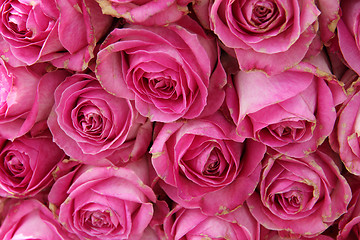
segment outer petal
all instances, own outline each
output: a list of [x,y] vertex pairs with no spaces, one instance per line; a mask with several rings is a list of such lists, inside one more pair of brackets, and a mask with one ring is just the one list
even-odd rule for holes
[[321,39],[326,45],[330,39],[334,37],[335,30],[338,22],[340,18],[340,1],[336,0],[329,1],[319,0],[317,4],[318,7],[321,12],[319,19],[320,29]]
[[53,216],[50,210],[44,205],[38,201],[34,199],[30,199],[23,201],[13,203],[0,229],[0,235],[1,239],[7,240],[19,238],[36,238],[40,239],[49,238],[56,240],[75,239],[79,239],[65,230],[58,222]]
[[255,50],[236,48],[235,50],[240,69],[246,71],[250,71],[259,69],[263,71],[268,75],[273,75],[284,71],[294,66],[302,60],[305,56],[307,52],[309,44],[313,41],[316,35],[317,30],[313,27],[309,27],[299,38],[287,51],[276,53],[269,54],[253,51]]
[[340,48],[345,60],[354,71],[359,75],[360,73],[360,68],[358,64],[357,64],[360,59],[360,52],[357,46],[353,36],[346,25],[344,24],[343,20],[339,20],[337,27],[338,32],[338,36]]

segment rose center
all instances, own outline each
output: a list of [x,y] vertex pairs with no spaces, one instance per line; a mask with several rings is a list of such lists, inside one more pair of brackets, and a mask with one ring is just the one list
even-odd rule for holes
[[102,116],[98,113],[98,109],[92,106],[86,106],[80,109],[78,116],[78,121],[80,128],[83,132],[88,133],[92,135],[96,135],[101,134],[102,130],[103,122]]
[[174,81],[168,77],[164,77],[152,78],[149,79],[144,77],[143,79],[148,85],[149,89],[149,93],[153,95],[160,96],[168,97],[172,95],[174,92]]
[[292,132],[291,128],[286,126],[287,127],[280,126],[275,129],[274,130],[275,134],[276,132],[279,137],[284,137],[290,135]]
[[301,121],[285,121],[280,123],[274,124],[269,125],[267,130],[265,131],[270,131],[270,134],[277,139],[288,142],[294,142],[298,141],[303,138],[308,136],[309,133],[306,121],[299,120]]
[[31,30],[28,29],[27,26],[28,13],[31,11],[32,7],[33,6],[29,5],[23,4],[18,2],[20,1],[11,1],[11,5],[9,4],[7,8],[6,12],[8,16],[8,22],[9,26],[15,33],[23,35],[24,34],[31,34]]
[[216,150],[211,151],[210,155],[207,161],[207,162],[204,167],[203,172],[204,175],[212,175],[219,174],[220,162],[219,158],[219,154],[218,150],[214,149]]
[[302,195],[299,191],[293,190],[291,190],[291,191],[279,194],[276,194],[276,198],[278,203],[281,207],[283,209],[288,213],[290,214],[294,214],[300,211],[302,207],[303,196]]
[[24,166],[20,160],[12,153],[8,153],[5,159],[7,169],[14,175],[20,174],[20,173],[24,171]]
[[263,1],[258,1],[258,2],[254,4],[253,8],[252,15],[251,19],[254,24],[260,27],[265,23],[269,22],[272,19],[276,12],[276,7],[273,2]]
[[110,224],[108,220],[109,218],[108,214],[107,214],[103,212],[96,211],[94,212],[87,212],[85,222],[94,227],[98,228],[107,227],[111,227],[111,222]]
[[172,83],[170,79],[163,78],[165,79],[151,79],[150,81],[154,87],[155,88],[161,90],[165,90],[172,89],[173,87],[171,83]]
[[287,199],[289,205],[291,205],[295,207],[299,207],[300,205],[300,201],[298,197],[299,196],[297,196],[294,194],[292,194],[292,195],[286,198],[286,201]]

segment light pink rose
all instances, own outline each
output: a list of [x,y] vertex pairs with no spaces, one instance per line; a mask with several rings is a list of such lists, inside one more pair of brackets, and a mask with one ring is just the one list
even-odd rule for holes
[[302,158],[292,158],[272,151],[265,159],[260,183],[258,189],[253,195],[248,198],[247,203],[251,212],[258,222],[266,228],[271,230],[286,231],[293,236],[300,235],[306,237],[314,237],[320,234],[324,231],[338,219],[346,211],[352,195],[349,185],[345,179],[341,174],[338,166],[339,160],[336,154],[329,149],[329,147],[321,146],[316,152]]
[[152,132],[152,123],[142,116],[134,109],[134,102],[127,99],[115,97],[104,90],[94,76],[87,74],[74,74],[63,81],[57,88],[55,92],[55,104],[51,113],[48,119],[48,124],[53,136],[54,140],[70,157],[85,163],[98,164],[102,164],[101,159],[106,157],[115,164],[121,164],[131,160],[135,160],[146,152],[151,140]]
[[56,71],[43,74],[43,65],[35,65],[31,68],[25,67],[18,67],[14,68],[5,64],[0,58],[0,135],[10,140],[23,135],[33,127],[35,123],[46,120],[51,110],[54,100],[53,94],[56,87],[69,74],[64,71]]
[[237,127],[237,132],[240,136],[252,138],[287,155],[295,157],[301,157],[311,152],[314,152],[317,148],[333,130],[336,118],[336,114],[335,107],[344,101],[346,97],[345,92],[341,85],[334,76],[328,73],[329,71],[322,58],[318,59],[313,58],[320,61],[313,64],[303,62],[296,67],[276,75],[268,76],[261,72],[240,72],[233,78],[233,87],[227,88],[227,97],[226,102],[232,117]]
[[259,239],[259,232],[260,226],[251,215],[246,205],[240,207],[226,216],[209,216],[205,215],[198,209],[186,209],[179,205],[177,205],[166,218],[164,222],[164,231],[167,239],[178,240],[205,239],[228,239],[255,240]]
[[77,240],[77,237],[67,232],[54,217],[51,211],[47,207],[37,200],[33,199],[18,201],[12,201],[10,208],[0,228],[0,238],[4,240],[23,239],[41,239],[64,240]]
[[63,151],[52,141],[52,136],[47,132],[32,136],[28,134],[11,141],[0,137],[0,196],[7,197],[27,197],[35,195],[48,186],[53,183],[52,171],[54,171],[58,163],[64,159],[65,155]]
[[102,12],[111,16],[119,18],[125,18],[129,22],[137,24],[148,25],[165,25],[178,20],[184,15],[189,12],[187,5],[194,0],[161,0],[157,1],[145,0],[131,0],[127,1],[111,0],[96,0],[102,8]]
[[[312,0],[229,0],[199,0],[194,7],[198,17],[205,27],[209,27],[219,38],[224,45],[235,50],[236,55],[239,65],[242,70],[248,71],[256,69],[263,71],[270,75],[278,73],[292,67],[298,63],[305,57],[317,54],[321,47],[320,37],[323,42],[327,42],[334,34],[336,24],[339,18],[339,4],[337,0],[325,1],[316,1],[318,5]],[[321,29],[321,36],[318,36],[319,21]]]
[[337,26],[338,40],[341,52],[347,64],[359,75],[360,73],[359,60],[360,62],[360,50],[359,45],[360,47],[359,32],[359,25],[360,1],[356,0],[349,1],[341,1],[342,16]]
[[37,62],[50,61],[58,67],[67,68],[74,70],[83,70],[87,68],[89,62],[94,56],[93,51],[96,43],[106,32],[112,21],[112,17],[101,14],[101,9],[94,0],[38,0],[30,1],[0,0],[0,13],[2,21],[0,23],[0,34],[5,41],[10,45],[0,51],[5,56],[9,54],[6,49],[8,49],[15,58],[27,65],[33,64]]
[[160,186],[164,189],[168,196],[181,205],[190,208],[199,208],[205,213],[210,215],[221,214],[225,214],[242,204],[253,191],[258,183],[261,165],[260,163],[265,153],[265,145],[250,140],[243,143],[235,142],[229,138],[233,127],[222,115],[218,113],[206,119],[191,120],[184,122],[179,121],[172,123],[159,124],[156,128],[155,135],[155,139],[150,151],[152,154],[152,164],[159,177],[163,180],[159,182]]
[[142,160],[130,163],[124,167],[99,167],[88,165],[83,165],[63,176],[58,179],[53,186],[49,194],[49,200],[51,208],[58,214],[60,222],[64,225],[66,229],[83,239],[127,239],[140,240],[143,233],[148,226],[153,217],[154,211],[153,205],[156,201],[156,196],[149,186],[148,165],[148,159],[144,157]]
[[112,31],[101,47],[97,60],[96,74],[103,87],[108,91],[117,96],[135,100],[135,105],[140,114],[149,118],[153,121],[170,122],[182,118],[190,119],[210,114],[216,111],[222,104],[225,94],[223,88],[227,80],[225,72],[219,61],[218,50],[214,39],[210,39],[195,21],[186,16],[179,21],[166,27],[148,27],[132,25]]

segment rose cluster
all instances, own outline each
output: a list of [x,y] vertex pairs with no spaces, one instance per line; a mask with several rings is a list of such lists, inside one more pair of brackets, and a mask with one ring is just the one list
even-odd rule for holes
[[119,240],[168,240],[223,239],[232,240],[323,239],[360,239],[360,0],[126,0],[0,0],[0,239]]

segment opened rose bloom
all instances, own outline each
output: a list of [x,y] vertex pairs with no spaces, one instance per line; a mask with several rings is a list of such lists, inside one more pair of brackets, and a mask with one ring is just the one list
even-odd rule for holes
[[47,73],[43,74],[44,66],[40,65],[35,65],[32,67],[16,67],[16,68],[6,65],[0,58],[0,133],[4,138],[13,139],[23,135],[27,132],[38,122],[46,120],[51,110],[54,100],[53,96],[55,89],[60,82],[64,80],[68,73],[62,70]]
[[135,100],[136,109],[144,116],[148,117],[153,121],[170,122],[182,118],[190,119],[214,113],[222,104],[225,94],[223,89],[227,79],[225,72],[218,59],[218,49],[214,39],[208,37],[198,23],[186,16],[179,21],[166,27],[148,27],[132,25],[120,29],[116,29],[110,34],[102,45],[97,60],[96,74],[103,87],[108,91],[119,97]]
[[69,231],[84,239],[140,239],[152,219],[154,211],[153,205],[156,201],[156,197],[152,189],[148,186],[149,182],[147,159],[144,157],[142,160],[130,163],[124,167],[97,167],[89,165],[84,165],[76,168],[58,179],[53,186],[49,194],[49,200],[51,207],[59,216],[59,220],[65,227]]
[[135,110],[133,102],[127,99],[115,97],[104,90],[93,75],[85,74],[74,74],[63,81],[57,88],[55,92],[55,104],[51,113],[48,119],[48,124],[53,136],[55,142],[71,157],[82,162],[94,164],[104,164],[101,160],[106,157],[115,164],[119,164],[130,161],[130,159],[135,160],[146,152],[151,140],[152,128],[152,124]]
[[60,240],[71,239],[75,240],[79,238],[66,231],[54,217],[52,212],[42,203],[35,199],[28,199],[30,200],[16,201],[13,200],[7,203],[9,209],[0,228],[0,238],[4,240],[17,239],[47,239]]
[[96,0],[102,8],[102,12],[118,18],[124,18],[128,21],[132,23],[146,25],[164,25],[179,20],[181,17],[189,12],[187,5],[194,0],[162,0],[158,1],[144,0],[132,0],[128,1],[110,0]]
[[314,0],[249,0],[201,0],[195,4],[195,8],[197,15],[204,25],[210,27],[226,47],[234,49],[240,68],[245,71],[257,69],[265,72],[269,75],[275,74],[283,71],[295,65],[308,55],[316,55],[322,46],[317,35],[320,20],[321,34],[321,38],[325,43],[334,35],[335,27],[338,19],[339,5],[338,1],[316,1],[319,5],[318,7]]
[[250,213],[246,205],[241,206],[233,212],[225,216],[208,216],[204,214],[198,209],[185,209],[178,204],[167,216],[164,222],[164,231],[167,238],[166,239],[180,240],[201,239],[233,239],[252,240],[259,239],[259,225]]
[[308,237],[313,237],[323,232],[346,211],[352,195],[350,187],[344,177],[340,174],[340,170],[338,166],[339,160],[329,147],[321,146],[318,151],[302,158],[292,158],[275,152],[268,155],[265,159],[260,183],[258,189],[253,195],[248,198],[247,203],[251,212],[258,222],[268,229],[280,231],[286,231],[290,234]]
[[0,27],[0,34],[5,41],[9,44],[9,51],[1,49],[2,54],[9,55],[10,62],[18,64],[10,59],[14,57],[25,65],[31,65],[37,62],[51,61],[56,67],[67,68],[78,71],[86,69],[90,60],[94,57],[93,51],[96,43],[106,32],[112,21],[111,17],[102,14],[101,9],[94,0],[77,1],[60,0],[41,0],[27,1],[1,0],[0,11],[1,16]]
[[216,114],[206,119],[190,120],[186,122],[179,122],[160,124],[156,126],[155,139],[151,149],[153,166],[158,175],[163,180],[159,182],[161,186],[170,198],[184,207],[193,208],[199,208],[205,213],[210,215],[221,214],[225,214],[242,204],[246,199],[254,190],[258,182],[261,167],[260,163],[265,153],[265,145],[250,140],[245,143],[236,142],[230,139],[232,129],[232,125],[220,114]]
[[19,198],[24,197],[30,197],[35,195],[45,188],[49,186],[53,183],[52,171],[54,171],[58,163],[64,159],[65,155],[63,151],[53,142],[50,134],[45,132],[34,136],[27,134],[12,141],[4,139],[0,135],[0,196],[7,197],[15,197]]
[[261,142],[270,147],[275,149],[280,152],[293,157],[301,157],[315,151],[317,148],[333,130],[336,118],[336,114],[335,107],[341,103],[346,99],[345,91],[337,80],[335,76],[331,75],[326,63],[323,58],[314,58],[313,64],[303,62],[294,68],[279,74],[268,77],[263,72],[240,72],[234,77],[233,81],[234,87],[229,87],[227,91],[227,97],[226,102],[232,117],[237,127],[238,134],[243,137],[249,137]]

